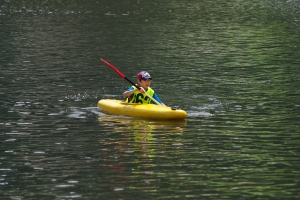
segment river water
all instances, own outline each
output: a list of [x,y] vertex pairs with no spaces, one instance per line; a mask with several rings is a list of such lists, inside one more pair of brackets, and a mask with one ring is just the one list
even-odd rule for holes
[[[0,199],[232,199],[300,199],[300,146],[300,81],[299,65],[300,61],[300,1],[265,0],[261,1],[218,0],[188,1],[171,0],[159,1],[129,0],[125,1],[91,0],[87,1],[71,0],[47,0],[43,1],[23,0],[2,0],[0,7]],[[158,121],[106,115],[97,106],[97,102],[102,98],[122,99],[122,94],[130,85],[98,59],[102,57],[117,67],[130,79],[135,81],[138,71],[147,70],[153,78],[151,86],[168,106],[179,106],[188,112],[188,118],[183,121]]]

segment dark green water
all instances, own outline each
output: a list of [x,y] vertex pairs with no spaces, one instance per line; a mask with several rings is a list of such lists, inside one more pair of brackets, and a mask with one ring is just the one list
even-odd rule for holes
[[[231,1],[181,1],[177,0],[155,1],[124,1],[92,0],[88,1],[70,0],[58,1],[4,0],[0,4],[0,199],[224,199],[300,199],[300,146],[300,75],[299,70],[300,56],[300,2],[295,0]],[[105,115],[97,106],[97,101],[103,98],[123,99],[121,93],[130,86],[112,70],[100,61],[100,56],[112,63],[134,81],[136,73],[142,70],[148,70],[153,78],[152,86],[166,105],[179,106],[189,114],[185,122],[157,121]]]

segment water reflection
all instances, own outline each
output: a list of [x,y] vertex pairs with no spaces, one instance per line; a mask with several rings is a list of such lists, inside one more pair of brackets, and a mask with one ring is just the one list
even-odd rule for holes
[[122,117],[110,115],[106,115],[104,116],[99,116],[98,119],[100,126],[105,129],[109,137],[99,141],[101,144],[105,144],[103,148],[99,149],[104,157],[102,167],[110,169],[111,174],[109,178],[111,179],[111,186],[116,193],[124,190],[139,191],[145,193],[155,193],[158,187],[151,183],[156,180],[156,169],[158,166],[157,159],[167,159],[166,148],[172,148],[174,151],[179,142],[171,139],[169,137],[183,134],[186,129],[187,122],[185,120],[181,121],[154,121],[138,118]]
[[[167,145],[170,141],[166,136],[182,134],[186,129],[187,122],[185,120],[179,121],[154,121],[143,119],[105,115],[98,118],[100,125],[105,129],[108,127],[114,131],[109,133],[112,137],[110,139],[113,143],[116,142],[115,148],[125,153],[134,154],[138,157],[155,157],[157,149],[160,145]],[[113,136],[116,134],[118,135],[121,133],[122,138],[121,139],[117,136]],[[113,139],[116,138],[116,141]]]
[[115,126],[117,132],[120,127],[118,126],[122,125],[126,125],[127,127],[123,129],[122,127],[119,132],[123,132],[124,130],[128,130],[132,129],[133,130],[137,129],[141,130],[145,129],[149,132],[155,131],[155,129],[165,128],[186,126],[188,121],[184,120],[176,120],[172,121],[168,120],[154,120],[139,118],[129,117],[123,116],[107,115],[103,115],[105,116],[100,116],[99,115],[98,120],[101,125],[108,126]]

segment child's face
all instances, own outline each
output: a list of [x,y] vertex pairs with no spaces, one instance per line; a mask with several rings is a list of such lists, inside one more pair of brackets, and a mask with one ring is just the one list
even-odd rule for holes
[[147,79],[145,80],[141,79],[143,80],[139,81],[139,85],[145,89],[146,89],[150,86],[151,82],[151,79]]

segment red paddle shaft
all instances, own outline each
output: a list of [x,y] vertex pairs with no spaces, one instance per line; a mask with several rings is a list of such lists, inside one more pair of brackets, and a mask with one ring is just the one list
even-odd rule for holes
[[105,60],[101,58],[99,59],[110,67],[121,76],[121,77],[129,82],[134,86],[138,88],[140,88],[135,84],[131,81],[132,80],[127,79],[127,77],[115,67],[111,64]]

